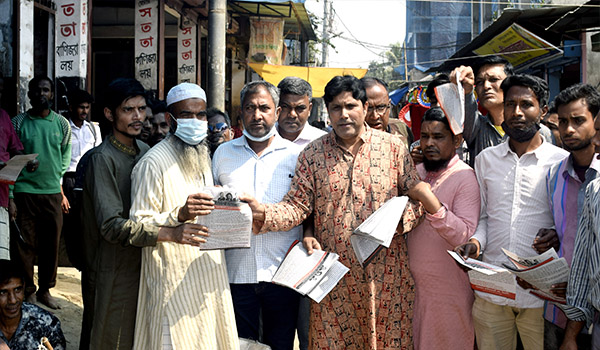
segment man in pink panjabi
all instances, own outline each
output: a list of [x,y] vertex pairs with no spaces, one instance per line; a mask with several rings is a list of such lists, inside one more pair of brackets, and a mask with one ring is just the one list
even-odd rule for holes
[[473,234],[477,226],[480,210],[480,200],[479,187],[473,170],[456,156],[456,148],[462,144],[462,135],[454,135],[442,110],[438,106],[427,111],[423,118],[421,130],[421,148],[423,152],[423,163],[417,165],[417,171],[422,180],[430,184],[433,192],[443,205],[437,213],[426,214],[426,218],[418,227],[408,234],[407,242],[410,268],[415,282],[415,298],[413,322],[413,335],[415,350],[434,350],[439,349],[472,350],[474,346],[474,331],[471,313],[474,298],[467,273],[463,271],[447,252],[460,244],[466,243]]

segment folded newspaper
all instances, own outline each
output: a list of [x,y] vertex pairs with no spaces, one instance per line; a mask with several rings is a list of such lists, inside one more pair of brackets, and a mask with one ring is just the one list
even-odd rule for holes
[[210,236],[206,239],[207,243],[200,245],[200,250],[208,250],[234,248],[249,248],[252,232],[252,211],[248,204],[240,201],[237,193],[234,189],[227,187],[204,187],[203,191],[211,194],[216,205],[209,215],[199,215],[196,222],[207,227]]
[[447,252],[460,264],[470,269],[468,272],[470,283],[473,290],[500,296],[514,300],[516,297],[516,282],[514,277],[507,269],[500,267],[471,258],[464,260],[460,255],[453,251],[448,250]]
[[36,158],[39,154],[29,154],[25,155],[17,155],[12,158],[7,162],[5,167],[0,170],[0,183],[3,183],[11,185],[15,183],[19,175],[28,162]]
[[521,257],[503,248],[502,250],[512,264],[504,264],[500,267],[470,258],[466,260],[453,251],[447,251],[454,259],[462,265],[470,268],[469,275],[471,286],[475,290],[502,296],[511,299],[515,299],[516,289],[516,282],[514,276],[519,277],[538,289],[528,291],[532,294],[549,301],[564,304],[566,300],[551,293],[550,289],[552,285],[568,281],[569,267],[564,258],[559,258],[555,251],[551,249],[540,255],[529,257]]
[[339,257],[337,254],[320,250],[314,250],[310,256],[300,241],[295,241],[291,246],[283,261],[277,270],[272,280],[273,283],[288,287],[303,295],[306,295],[318,303],[334,288],[341,279],[349,270],[347,267],[338,261]]
[[401,197],[393,197],[387,201],[373,213],[360,225],[356,228],[350,238],[353,249],[361,265],[366,266],[376,255],[383,247],[389,248],[408,201],[408,197],[403,196]]
[[540,255],[529,257],[521,257],[503,248],[502,250],[512,264],[503,264],[503,266],[509,270],[515,275],[537,288],[529,292],[543,299],[558,303],[565,304],[566,300],[551,293],[550,288],[555,284],[568,282],[570,268],[564,257],[559,258],[554,248],[549,250]]

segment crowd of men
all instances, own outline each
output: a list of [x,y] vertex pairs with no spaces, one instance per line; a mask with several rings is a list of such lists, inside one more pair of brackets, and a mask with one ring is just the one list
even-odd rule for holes
[[[329,119],[329,130],[321,130],[308,124],[313,100],[311,84],[297,77],[287,77],[276,86],[264,81],[249,82],[240,92],[242,129],[238,133],[226,112],[207,107],[206,92],[196,84],[182,83],[170,89],[165,101],[151,100],[138,80],[121,78],[110,83],[102,111],[112,128],[107,136],[88,117],[94,98],[83,90],[71,94],[68,119],[52,111],[53,81],[46,77],[36,77],[29,82],[30,110],[12,118],[0,108],[0,162],[19,154],[37,154],[36,161],[29,161],[14,185],[0,185],[0,350],[33,349],[46,337],[55,350],[67,347],[58,319],[35,303],[57,310],[61,305],[49,292],[56,284],[60,235],[64,235],[69,259],[82,273],[83,319],[79,349],[239,349],[246,339],[259,341],[275,349],[292,349],[296,335],[302,349],[562,349],[600,349],[600,154],[600,93],[590,85],[578,84],[561,91],[550,103],[547,82],[532,75],[514,74],[511,64],[499,57],[489,56],[435,77],[428,87],[431,105],[421,120],[420,134],[415,137],[409,127],[391,115],[387,83],[374,77],[335,76],[325,87],[324,99]],[[553,285],[551,292],[567,304],[551,303],[529,292],[536,288],[516,277],[514,298],[472,290],[467,273],[447,254],[448,250],[500,266],[506,262],[503,248],[526,258],[553,249],[571,265],[569,280]],[[301,240],[310,255],[316,248],[336,253],[349,271],[319,304],[270,281],[294,241]],[[199,250],[210,238],[210,228],[195,223],[197,217],[211,213],[215,203],[203,187],[217,185],[235,188],[254,213],[250,248]],[[390,246],[379,250],[364,267],[355,255],[350,237],[355,228],[395,195],[410,197]],[[446,83],[462,84],[466,97],[463,133],[456,133],[433,89]],[[33,265],[38,265],[36,286]]]

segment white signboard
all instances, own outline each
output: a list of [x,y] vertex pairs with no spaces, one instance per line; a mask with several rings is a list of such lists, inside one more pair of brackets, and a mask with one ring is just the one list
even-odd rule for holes
[[177,74],[178,78],[178,83],[186,82],[191,83],[196,83],[197,44],[197,25],[182,16],[182,22],[178,29],[178,35],[177,39],[178,45],[177,66],[178,70]]
[[56,56],[55,63],[55,71],[57,77],[78,77],[85,78],[87,74],[88,15],[88,1],[60,0],[56,0],[57,9],[56,14],[56,29],[55,52]]
[[159,0],[136,0],[135,3],[135,56],[134,60],[135,72],[135,77],[141,82],[145,89],[154,90],[158,90],[158,40],[159,14],[158,10]]

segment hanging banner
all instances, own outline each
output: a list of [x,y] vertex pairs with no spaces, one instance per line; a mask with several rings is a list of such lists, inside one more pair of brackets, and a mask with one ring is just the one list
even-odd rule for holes
[[178,29],[177,44],[177,78],[178,83],[186,82],[191,83],[196,83],[197,41],[196,42],[197,25],[192,22],[187,18],[181,17],[181,24]]
[[251,33],[249,43],[249,52],[248,54],[250,62],[255,63],[261,63],[278,65],[282,64],[283,40],[283,35],[284,21],[281,19],[250,18],[250,25]]
[[367,69],[357,68],[338,68],[316,67],[291,66],[250,63],[249,66],[266,81],[271,83],[276,86],[284,77],[293,76],[301,78],[309,82],[312,87],[314,97],[322,97],[324,94],[324,88],[329,81],[334,77],[340,75],[352,75],[359,79],[365,76]]
[[57,77],[78,77],[85,78],[87,74],[87,53],[88,35],[87,31],[88,17],[87,12],[88,1],[60,0],[55,0],[57,8],[56,14],[55,47],[56,58],[55,61],[55,73]]
[[158,87],[158,39],[159,15],[158,10],[159,0],[135,0],[135,37],[134,41],[135,51],[134,57],[135,78],[141,82],[145,89],[157,91]]
[[541,64],[563,54],[562,50],[517,24],[512,25],[489,41],[484,45],[473,51],[476,54],[481,56],[497,54],[507,60],[518,70],[522,70],[534,64]]

